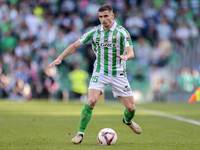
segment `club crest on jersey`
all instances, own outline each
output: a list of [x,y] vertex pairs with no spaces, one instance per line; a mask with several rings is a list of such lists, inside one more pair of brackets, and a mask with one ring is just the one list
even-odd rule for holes
[[97,38],[100,38],[100,34],[99,35],[98,33]]
[[116,35],[115,34],[111,37],[114,39],[116,39]]
[[96,42],[97,46],[104,47],[117,47],[117,44],[115,43],[101,43],[96,41],[95,44]]

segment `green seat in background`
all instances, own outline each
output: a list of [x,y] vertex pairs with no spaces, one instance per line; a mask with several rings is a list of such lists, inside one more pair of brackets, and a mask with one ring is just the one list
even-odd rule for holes
[[173,53],[169,58],[169,65],[171,68],[175,68],[180,60],[180,55],[176,53]]

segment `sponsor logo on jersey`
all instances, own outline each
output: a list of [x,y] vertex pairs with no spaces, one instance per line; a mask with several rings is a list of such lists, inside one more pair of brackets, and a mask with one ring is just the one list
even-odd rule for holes
[[128,41],[131,41],[131,38],[130,37],[126,37],[127,42]]
[[104,47],[117,47],[117,43],[101,43],[96,41],[95,44],[96,42],[97,46]]

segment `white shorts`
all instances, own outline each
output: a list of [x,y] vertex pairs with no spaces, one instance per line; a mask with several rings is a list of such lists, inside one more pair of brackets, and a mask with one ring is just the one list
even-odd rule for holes
[[123,77],[116,77],[104,75],[96,72],[93,72],[92,76],[90,80],[89,88],[87,89],[95,89],[100,90],[103,94],[104,89],[107,84],[110,84],[112,88],[113,96],[116,97],[120,96],[124,97],[128,97],[133,96],[131,88],[128,81],[126,77],[122,76]]

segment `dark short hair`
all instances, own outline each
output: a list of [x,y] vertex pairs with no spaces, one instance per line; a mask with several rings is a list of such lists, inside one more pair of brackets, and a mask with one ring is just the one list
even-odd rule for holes
[[108,10],[109,12],[113,12],[113,8],[109,5],[103,5],[99,8],[98,12],[102,12]]

